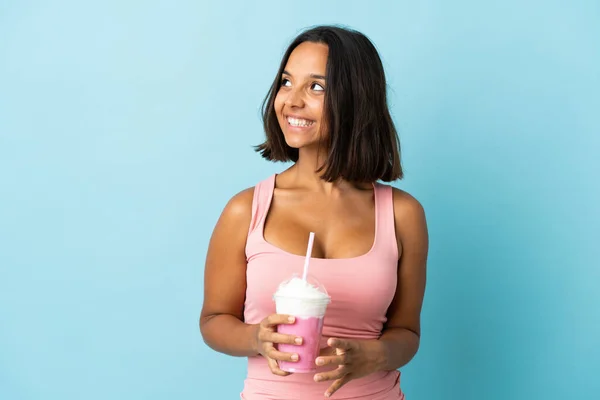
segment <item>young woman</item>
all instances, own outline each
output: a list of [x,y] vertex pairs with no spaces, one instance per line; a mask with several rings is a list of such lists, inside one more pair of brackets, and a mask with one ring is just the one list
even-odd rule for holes
[[[241,398],[246,400],[279,399],[321,399],[332,395],[339,399],[403,399],[398,369],[411,361],[419,347],[421,310],[425,287],[428,236],[424,211],[419,202],[406,192],[378,182],[390,182],[402,178],[398,137],[387,106],[385,74],[377,51],[367,37],[356,31],[334,26],[319,26],[303,32],[291,44],[285,54],[274,82],[263,104],[263,116],[266,141],[256,149],[270,161],[294,161],[291,167],[235,195],[224,208],[211,237],[206,262],[204,296],[200,327],[204,340],[214,350],[234,356],[248,357],[248,372]],[[332,299],[325,316],[321,349],[315,374],[287,373],[278,368],[278,361],[297,361],[297,354],[277,351],[277,343],[300,343],[302,338],[277,333],[277,325],[291,323],[287,315],[276,315],[272,296],[280,282],[301,270],[310,232],[316,232],[310,273],[324,285]]]

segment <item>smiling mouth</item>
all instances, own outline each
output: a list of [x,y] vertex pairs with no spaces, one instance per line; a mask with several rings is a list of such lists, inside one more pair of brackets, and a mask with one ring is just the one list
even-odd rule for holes
[[295,127],[304,128],[312,126],[315,122],[316,121],[309,120],[290,117],[286,117],[287,122],[290,126]]

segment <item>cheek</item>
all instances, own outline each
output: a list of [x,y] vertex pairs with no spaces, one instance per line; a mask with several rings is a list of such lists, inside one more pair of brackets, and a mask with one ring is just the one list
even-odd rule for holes
[[325,122],[325,114],[323,109],[324,105],[322,101],[316,101],[312,104],[311,105],[311,109],[313,110],[312,115],[318,120],[319,124],[323,125]]
[[285,100],[281,94],[277,94],[274,101],[274,108],[277,114],[279,115],[280,111],[281,110]]
[[315,99],[315,101],[310,103],[310,107],[313,111],[312,115],[319,120],[320,123],[323,123],[323,119],[324,115],[323,111],[324,103],[322,99]]
[[329,125],[325,114],[323,111],[323,105],[321,102],[319,112],[315,115],[318,117],[318,121],[319,137],[323,139],[327,138],[329,136],[328,132],[329,128]]

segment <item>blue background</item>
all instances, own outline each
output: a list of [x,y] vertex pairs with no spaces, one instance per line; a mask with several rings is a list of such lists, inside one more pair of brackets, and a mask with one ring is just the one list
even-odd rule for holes
[[272,80],[286,46],[303,27],[324,23],[343,23],[367,33],[379,49],[389,78],[391,111],[400,133],[406,179],[395,184],[419,198],[427,212],[431,241],[427,290],[422,317],[422,346],[416,358],[403,369],[403,388],[410,399],[597,399],[600,388],[599,202],[600,142],[600,3],[596,1],[389,1],[218,2],[178,1],[5,1],[0,1],[0,399],[237,399],[245,377],[245,360],[213,352],[202,342],[197,325],[202,299],[204,259],[211,230],[230,196],[287,166],[265,163],[250,147],[263,139],[258,107]]

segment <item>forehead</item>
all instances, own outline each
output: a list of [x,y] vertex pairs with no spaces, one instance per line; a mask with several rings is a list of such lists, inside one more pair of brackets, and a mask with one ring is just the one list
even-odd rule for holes
[[328,45],[320,43],[303,42],[294,49],[287,62],[285,69],[293,75],[303,75],[314,74],[325,75],[328,55]]

